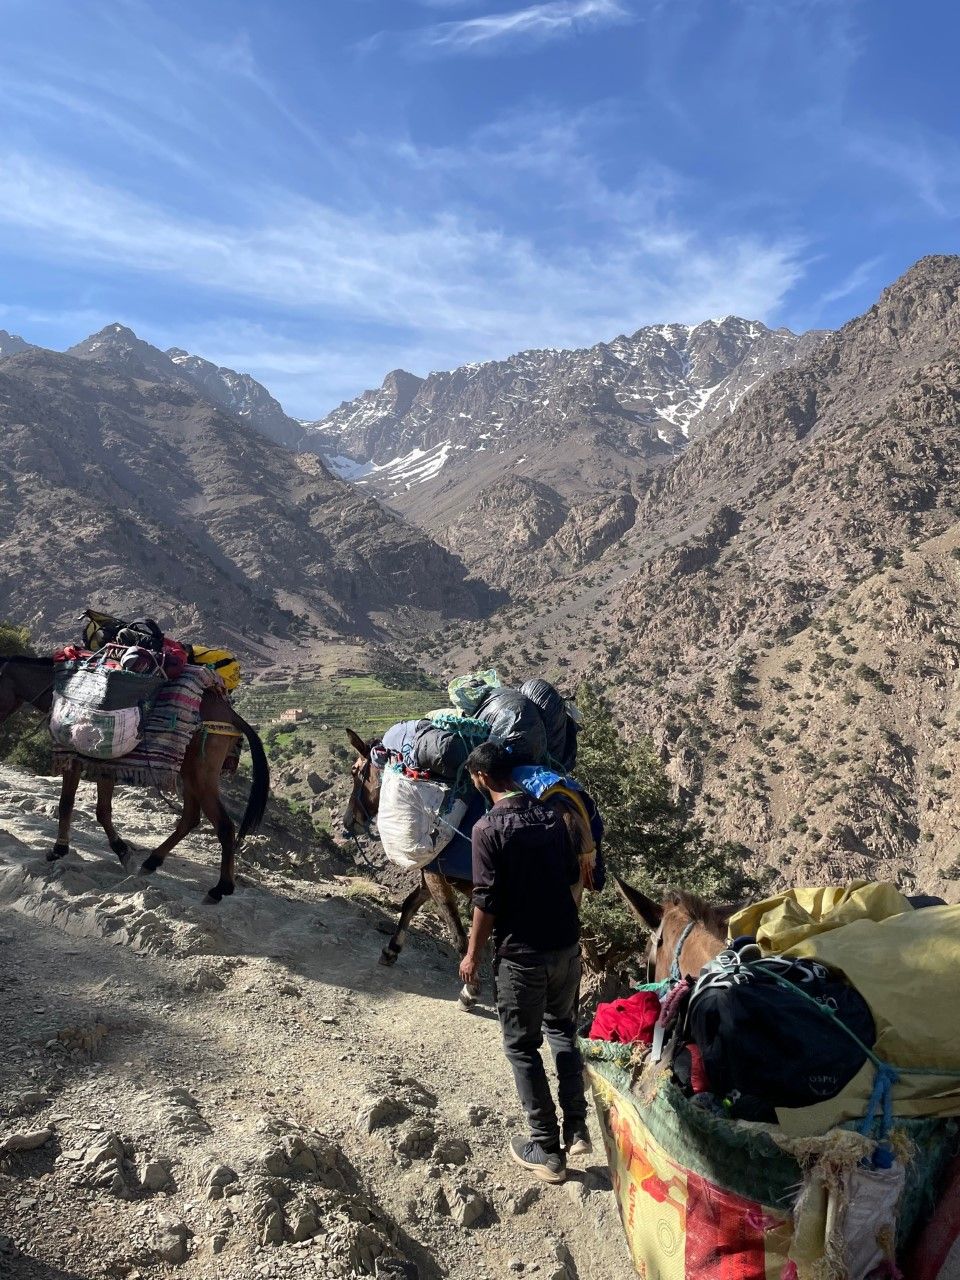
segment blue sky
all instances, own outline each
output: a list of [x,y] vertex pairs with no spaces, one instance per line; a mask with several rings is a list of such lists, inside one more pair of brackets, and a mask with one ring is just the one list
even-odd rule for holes
[[297,416],[316,417],[400,365],[419,373],[534,346],[585,345],[662,320],[692,322],[730,312],[796,328],[837,325],[871,304],[882,287],[924,253],[957,251],[960,204],[960,83],[954,66],[960,19],[953,4],[886,0],[179,0],[0,0],[0,326],[60,348],[117,319],[160,346],[177,345],[258,376]]

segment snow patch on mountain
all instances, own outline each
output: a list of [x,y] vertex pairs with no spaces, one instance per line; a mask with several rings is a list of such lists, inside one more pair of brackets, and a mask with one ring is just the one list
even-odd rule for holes
[[387,498],[417,485],[428,485],[457,464],[458,451],[502,456],[516,466],[516,446],[557,443],[568,436],[600,432],[612,456],[663,459],[663,444],[681,448],[716,416],[730,411],[756,382],[809,349],[809,341],[784,329],[772,331],[759,322],[729,317],[696,325],[660,324],[581,350],[540,349],[524,351],[504,360],[473,363],[420,378],[399,369],[388,375],[380,389],[367,391],[314,425],[314,441],[330,467],[339,475],[370,486]]

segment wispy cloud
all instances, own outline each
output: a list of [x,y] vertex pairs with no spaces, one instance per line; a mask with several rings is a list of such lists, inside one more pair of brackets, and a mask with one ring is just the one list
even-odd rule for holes
[[[377,328],[383,349],[405,347],[448,367],[469,358],[492,358],[528,346],[576,346],[662,319],[694,320],[731,311],[759,318],[770,316],[802,271],[802,247],[792,240],[737,236],[707,244],[691,228],[666,215],[625,220],[601,239],[545,249],[519,233],[511,235],[467,212],[401,219],[391,207],[350,213],[279,191],[246,208],[246,220],[228,224],[190,218],[57,166],[20,155],[0,155],[0,236],[48,260],[96,262],[103,271],[147,274],[222,298],[231,296],[305,315]],[[366,353],[367,382],[379,382],[377,342]]]
[[859,263],[835,286],[820,295],[816,305],[818,309],[822,309],[836,302],[841,301],[861,291],[874,280],[878,269],[883,259],[882,255],[877,255]]
[[[636,20],[636,15],[627,0],[549,0],[525,7],[464,19],[437,23],[414,31],[406,39],[407,50],[427,57],[448,54],[483,54],[501,52],[513,44],[534,45],[561,38],[593,28],[629,23]],[[368,48],[383,44],[384,32],[365,43]]]
[[956,217],[960,210],[960,149],[954,139],[936,134],[932,131],[915,129],[908,133],[901,128],[897,131],[850,129],[845,136],[847,152],[854,158],[893,178],[903,193],[939,217]]

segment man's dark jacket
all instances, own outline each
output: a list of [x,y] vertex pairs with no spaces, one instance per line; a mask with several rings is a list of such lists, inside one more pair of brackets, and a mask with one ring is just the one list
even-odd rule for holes
[[579,881],[580,867],[563,821],[555,810],[544,806],[525,794],[504,798],[475,824],[472,836],[473,904],[495,917],[494,934],[497,956],[519,962],[538,963],[543,957],[575,947],[579,939],[579,916],[570,888]]

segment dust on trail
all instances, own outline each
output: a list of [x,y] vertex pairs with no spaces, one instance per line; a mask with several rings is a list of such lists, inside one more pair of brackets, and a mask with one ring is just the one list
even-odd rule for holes
[[[0,1275],[48,1280],[177,1274],[192,1277],[374,1276],[462,1280],[528,1275],[555,1280],[629,1280],[632,1274],[602,1156],[589,1157],[559,1189],[534,1183],[506,1159],[506,1140],[520,1128],[517,1103],[491,1011],[467,1016],[456,1007],[456,959],[427,913],[392,971],[376,964],[393,907],[352,897],[345,882],[303,883],[253,865],[240,866],[246,883],[216,908],[202,905],[218,856],[212,835],[193,836],[148,880],[122,870],[94,821],[92,788],[81,788],[70,857],[53,866],[43,861],[55,829],[57,783],[0,767]],[[147,794],[121,789],[114,802],[117,827],[142,855],[170,829],[170,812]]]

